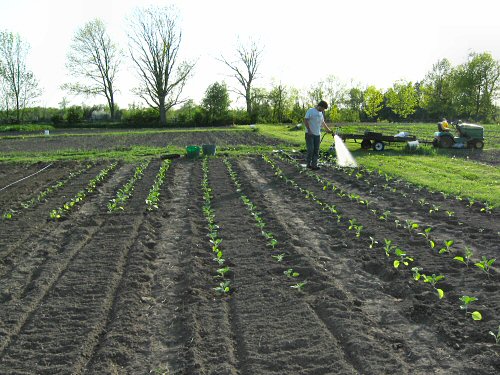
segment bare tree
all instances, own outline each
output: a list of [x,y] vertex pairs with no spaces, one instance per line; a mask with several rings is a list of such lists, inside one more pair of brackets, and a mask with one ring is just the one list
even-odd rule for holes
[[256,79],[262,53],[264,49],[259,47],[255,41],[250,41],[249,46],[245,46],[241,44],[237,47],[237,59],[233,61],[229,61],[221,55],[220,61],[222,62],[232,70],[232,74],[242,86],[242,90],[238,89],[234,90],[234,92],[243,97],[246,102],[247,112],[250,117],[252,114],[252,82]]
[[111,118],[114,119],[116,106],[115,101],[115,94],[117,91],[115,87],[115,80],[121,61],[122,54],[118,46],[112,42],[106,31],[104,23],[98,19],[94,19],[86,24],[76,32],[67,57],[68,60],[66,66],[72,76],[76,78],[78,82],[64,84],[63,88],[74,94],[82,94],[86,96],[92,96],[101,95],[105,97],[110,111]]
[[130,23],[129,46],[131,57],[136,66],[141,85],[133,91],[146,102],[150,107],[158,109],[160,114],[160,124],[166,126],[166,113],[174,106],[185,102],[181,95],[187,80],[194,67],[194,63],[183,61],[177,61],[182,38],[182,34],[178,27],[177,21],[178,19],[176,10],[172,7],[151,7],[144,9],[137,9]]
[[16,116],[16,120],[19,124],[22,119],[22,113],[27,106],[35,99],[41,95],[38,82],[31,71],[27,70],[26,59],[29,49],[29,45],[22,40],[19,35],[3,30],[0,34],[0,73],[2,81],[2,90],[5,95],[4,103],[7,107],[11,101],[15,110]]

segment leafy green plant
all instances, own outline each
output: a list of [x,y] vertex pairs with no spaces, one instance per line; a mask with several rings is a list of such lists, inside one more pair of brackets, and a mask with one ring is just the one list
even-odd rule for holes
[[479,211],[491,214],[494,207],[493,205],[492,205],[488,202],[484,202],[484,207]]
[[282,262],[284,258],[287,255],[284,253],[280,253],[282,254],[272,255],[272,257],[278,262]]
[[303,281],[301,282],[300,282],[296,284],[291,286],[291,288],[298,289],[296,290],[302,291],[305,286],[307,283],[307,281]]
[[489,335],[490,333],[495,339],[497,345],[500,345],[500,326],[499,324],[498,331],[497,333],[492,332],[494,331],[489,331]]
[[378,240],[377,242],[373,237],[370,236],[370,242],[371,240],[369,247],[371,249],[373,249],[375,246],[376,245],[378,244]]
[[418,281],[422,277],[422,273],[423,269],[422,267],[414,267],[411,269],[413,276],[414,280]]
[[216,277],[220,277],[222,278],[226,277],[226,275],[230,272],[230,268],[229,266],[225,266],[225,267],[217,269],[218,276],[217,274]]
[[214,290],[219,293],[222,294],[228,294],[230,291],[230,281],[228,280],[221,282],[220,283],[217,287],[214,287]]
[[469,312],[468,309],[471,303],[472,303],[478,300],[476,297],[472,297],[464,295],[465,296],[463,296],[459,298],[462,303],[462,305],[460,305],[460,309],[465,310],[465,315],[470,314],[471,314],[472,319],[478,321],[478,320],[482,320],[482,316],[480,312],[479,311]]
[[419,225],[415,222],[411,220],[405,220],[405,222],[404,226],[408,231],[411,235],[411,232],[419,228]]
[[409,264],[410,261],[411,263],[414,259],[412,257],[408,257],[404,251],[398,248],[396,248],[395,251],[395,256],[399,257],[399,259],[394,260],[393,265],[396,269],[397,268],[401,265],[399,264],[403,264],[406,266],[410,265]]
[[464,264],[468,267],[472,256],[473,254],[472,250],[468,247],[466,247],[463,256],[455,256],[453,259],[458,261]]
[[390,214],[390,211],[387,210],[383,212],[379,217],[380,220],[387,221]]
[[438,295],[441,300],[444,296],[444,292],[443,290],[436,287],[437,282],[444,279],[444,277],[445,276],[432,274],[433,275],[429,276],[422,274],[423,281],[426,283],[430,283],[434,289],[435,289],[438,294]]
[[440,206],[438,205],[432,204],[431,210],[430,208],[429,210],[429,214],[435,213],[436,211],[436,213],[440,210]]
[[294,272],[292,268],[291,268],[287,269],[287,270],[283,272],[288,278],[297,277],[300,275],[298,272]]
[[488,275],[489,278],[490,274],[490,270],[492,265],[495,261],[496,260],[495,258],[489,259],[486,258],[488,257],[482,256],[482,260],[479,262],[475,263],[475,266],[479,268]]
[[350,224],[348,228],[350,230],[355,230],[356,234],[356,237],[360,237],[363,227],[362,225],[358,224],[356,219],[350,219],[349,222]]
[[397,247],[394,245],[392,245],[392,240],[384,239],[385,244],[384,249],[386,256],[390,256],[391,252]]
[[435,243],[430,237],[430,232],[433,230],[431,229],[433,228],[429,227],[425,229],[424,228],[424,232],[417,233],[420,235],[424,236],[426,240],[427,240],[429,244],[432,249],[435,247]]
[[453,240],[447,240],[449,241],[444,241],[444,247],[439,250],[439,254],[448,253],[450,253],[450,249],[454,242]]

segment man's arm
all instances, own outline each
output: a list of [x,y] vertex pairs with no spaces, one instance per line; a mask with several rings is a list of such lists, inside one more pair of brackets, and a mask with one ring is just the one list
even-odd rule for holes
[[305,125],[305,126],[307,129],[307,133],[311,133],[310,128],[309,121],[307,117],[304,119]]
[[323,119],[322,125],[325,129],[326,128],[328,133],[332,133],[332,131],[327,125],[325,121]]

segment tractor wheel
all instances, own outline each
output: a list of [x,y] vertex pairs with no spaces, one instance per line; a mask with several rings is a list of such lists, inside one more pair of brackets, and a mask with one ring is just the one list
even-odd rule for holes
[[477,149],[483,149],[484,145],[484,142],[480,140],[477,140],[472,142],[474,148]]
[[385,147],[385,144],[381,141],[376,141],[373,145],[373,150],[378,151],[383,151]]
[[372,145],[370,140],[366,139],[363,139],[361,143],[361,148],[366,150],[370,148],[371,148]]
[[434,138],[432,142],[433,147],[437,148],[438,146],[439,148],[439,140],[438,138]]
[[445,148],[451,148],[453,144],[453,140],[449,137],[445,136],[441,137],[440,136],[440,141],[439,143],[440,147]]

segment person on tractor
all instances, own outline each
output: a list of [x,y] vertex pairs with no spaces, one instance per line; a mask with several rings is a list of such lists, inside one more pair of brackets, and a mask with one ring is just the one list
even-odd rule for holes
[[438,130],[441,132],[449,132],[450,130],[449,124],[446,119],[447,118],[442,118],[444,119],[440,122],[438,122]]

